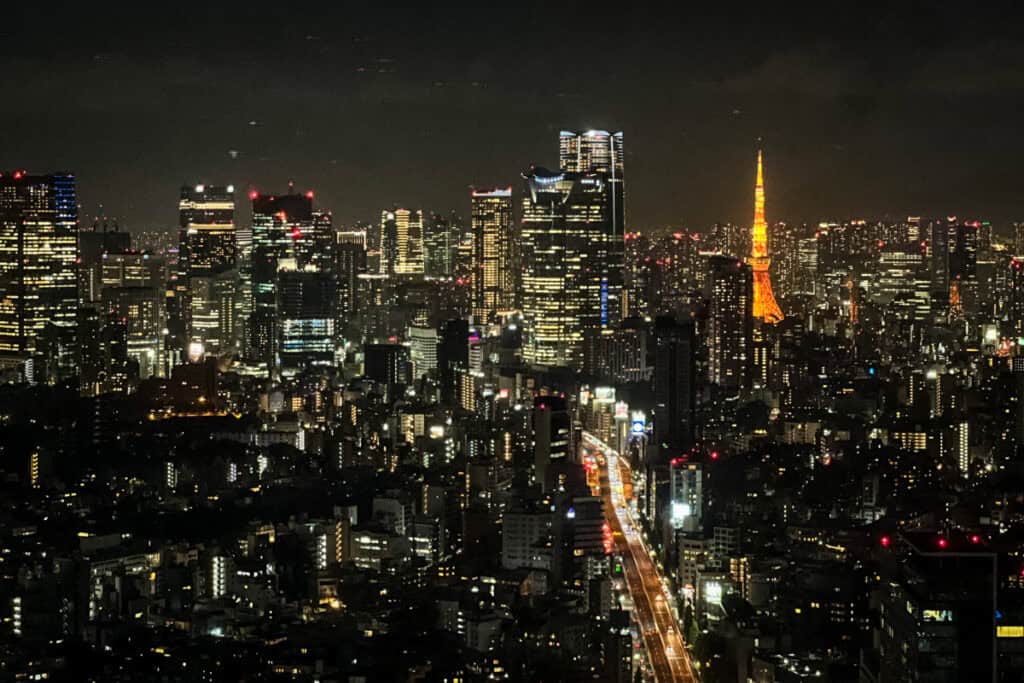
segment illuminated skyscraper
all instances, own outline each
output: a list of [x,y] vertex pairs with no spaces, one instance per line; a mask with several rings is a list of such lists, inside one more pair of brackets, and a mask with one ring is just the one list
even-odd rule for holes
[[398,208],[382,211],[380,234],[380,265],[382,274],[420,274],[424,272],[423,215],[422,211]]
[[931,258],[931,297],[934,312],[943,313],[949,304],[951,233],[955,233],[954,219],[948,221],[939,219],[930,222],[929,227],[930,232],[928,244]]
[[703,466],[699,463],[692,463],[680,458],[675,458],[670,465],[670,522],[673,528],[689,532],[700,531],[702,527],[704,502],[703,497]]
[[312,256],[312,251],[299,246],[305,237],[330,231],[318,224],[329,219],[326,215],[313,212],[313,193],[300,194],[292,192],[285,195],[264,195],[251,191],[253,236],[252,261],[253,312],[247,336],[247,355],[252,360],[273,366],[275,351],[278,345],[276,339],[277,285],[279,264],[284,259],[294,259],[296,265],[301,266]]
[[765,217],[765,195],[763,177],[762,154],[758,151],[757,176],[755,188],[755,210],[752,231],[752,244],[751,255],[748,260],[753,276],[753,317],[768,323],[778,323],[783,319],[783,315],[775,299],[772,288],[769,270],[770,264],[767,229]]
[[591,130],[583,133],[561,131],[559,138],[559,151],[560,169],[567,172],[605,174],[609,219],[607,224],[602,267],[602,306],[605,311],[604,324],[615,325],[624,313],[623,289],[625,265],[624,138],[622,131],[613,133],[601,130]]
[[1005,308],[1005,320],[1003,334],[1008,337],[1024,337],[1024,257],[1017,256],[1010,259],[1009,272],[1009,278],[1010,289]]
[[104,254],[117,254],[131,251],[131,241],[130,234],[116,229],[109,231],[105,227],[100,231],[95,225],[92,230],[83,230],[79,232],[79,296],[82,306],[98,302],[101,295],[101,276],[104,265]]
[[525,322],[524,358],[528,363],[547,365],[576,365],[582,361],[582,344],[585,330],[608,326],[610,319],[607,273],[608,244],[610,239],[611,207],[608,176],[602,173],[551,172],[537,167],[524,176],[526,182],[520,238],[522,312]]
[[234,219],[234,186],[199,185],[182,187],[179,204],[180,236],[176,297],[188,341],[202,343],[207,351],[217,353],[230,350],[235,340],[236,305],[238,299],[236,234]]
[[126,250],[120,253],[104,253],[102,257],[101,281],[102,315],[107,320],[111,316],[123,327],[126,356],[138,364],[138,375],[141,380],[154,375],[163,375],[166,363],[166,351],[163,330],[166,326],[165,307],[166,303],[165,270],[163,262],[149,253]]
[[755,295],[752,268],[737,259],[726,256],[714,256],[709,259],[709,274],[705,284],[707,289],[708,311],[706,341],[708,352],[708,373],[710,382],[737,393],[750,386],[752,355],[752,308]]
[[454,212],[446,216],[435,213],[424,217],[423,233],[424,249],[424,271],[426,275],[434,277],[445,277],[453,275],[456,265],[457,251],[462,235],[461,219]]
[[472,191],[472,229],[473,241],[472,312],[478,322],[486,321],[499,312],[509,311],[513,308],[514,290],[514,274],[511,261],[512,229],[513,224],[511,192],[510,188]]
[[334,271],[337,278],[338,290],[338,303],[339,325],[343,326],[357,313],[360,301],[359,276],[367,273],[366,231],[340,231],[336,233],[337,238]]
[[182,187],[179,205],[180,226],[182,230],[178,264],[185,266],[186,275],[218,273],[235,268],[237,259],[236,238],[234,220],[234,186],[199,185]]
[[78,305],[78,218],[74,176],[67,174],[31,175],[18,171],[0,175],[0,355],[5,363],[18,365],[41,351],[43,331],[52,332],[62,341],[47,354],[55,361],[55,374],[70,374],[76,361],[75,337]]
[[336,310],[337,284],[332,273],[318,270],[314,266],[298,267],[293,259],[282,259],[279,263],[277,275],[277,329],[278,357],[281,370],[286,374],[317,365],[324,366],[334,362],[334,331]]

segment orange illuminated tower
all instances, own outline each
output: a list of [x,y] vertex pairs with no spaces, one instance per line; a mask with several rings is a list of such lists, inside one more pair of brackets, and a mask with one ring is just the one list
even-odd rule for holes
[[755,209],[752,230],[752,251],[748,261],[753,273],[753,317],[772,324],[782,321],[784,317],[775,299],[772,289],[769,272],[770,260],[768,251],[767,228],[765,217],[765,198],[763,178],[762,153],[758,151],[757,176],[755,190]]

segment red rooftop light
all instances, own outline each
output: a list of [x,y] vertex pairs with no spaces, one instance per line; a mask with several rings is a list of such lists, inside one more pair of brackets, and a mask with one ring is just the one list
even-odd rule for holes
[[970,539],[972,543],[976,544],[980,543],[981,539],[980,536],[976,535],[972,535]]
[[313,191],[307,191],[306,193],[306,197],[310,199],[314,199],[314,195]]
[[948,546],[948,542],[947,539],[940,537],[938,540],[938,545],[940,549],[944,549]]
[[256,199],[259,195],[258,191],[252,190],[249,194],[249,198],[252,200]]
[[882,536],[880,539],[880,543],[882,547],[888,548],[891,544],[891,540],[889,536]]

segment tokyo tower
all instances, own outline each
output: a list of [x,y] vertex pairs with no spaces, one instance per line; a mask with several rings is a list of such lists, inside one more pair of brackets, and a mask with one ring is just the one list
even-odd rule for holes
[[762,155],[759,149],[757,163],[757,175],[755,189],[755,203],[754,220],[752,228],[752,246],[751,255],[746,262],[751,266],[753,277],[753,316],[767,323],[775,324],[781,321],[784,317],[773,293],[769,273],[770,259],[768,251],[767,228],[765,217],[765,198],[763,178]]

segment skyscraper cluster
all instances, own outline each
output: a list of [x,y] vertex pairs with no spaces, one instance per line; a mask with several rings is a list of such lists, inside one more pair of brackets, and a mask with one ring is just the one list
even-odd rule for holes
[[454,211],[392,202],[360,221],[343,223],[308,190],[264,191],[203,182],[179,188],[175,230],[126,231],[107,215],[83,222],[72,174],[0,176],[0,658],[0,679],[31,680],[191,680],[644,680],[1017,680],[1023,675],[1024,595],[1019,484],[1024,458],[1024,232],[952,215],[768,223],[768,171],[761,151],[735,176],[754,193],[752,221],[641,227],[625,211],[623,133],[561,131],[550,163],[530,165],[518,184],[471,185]]

